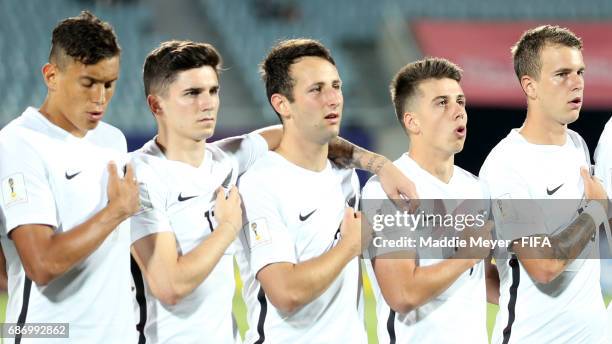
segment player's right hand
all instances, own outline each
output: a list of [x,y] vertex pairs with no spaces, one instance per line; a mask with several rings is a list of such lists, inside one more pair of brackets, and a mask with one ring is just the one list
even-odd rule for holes
[[109,176],[107,189],[108,201],[109,207],[116,211],[119,216],[123,218],[126,218],[134,214],[138,211],[140,206],[138,185],[134,173],[132,166],[129,164],[126,165],[126,171],[124,178],[120,178],[117,171],[117,165],[111,161],[108,165]]
[[215,218],[219,226],[220,224],[227,223],[231,229],[232,228],[234,235],[237,235],[242,226],[242,218],[241,199],[237,187],[233,186],[230,190],[226,198],[224,190],[221,186],[217,189],[215,210]]
[[585,167],[581,167],[580,172],[583,180],[585,193],[585,198],[588,200],[595,200],[600,202],[607,214],[608,206],[608,199],[607,194],[602,184],[597,177],[590,175],[589,171]]
[[460,247],[456,253],[455,258],[461,258],[472,259],[476,263],[489,256],[491,248],[484,245],[471,246],[470,243],[482,239],[482,242],[490,242],[492,235],[493,221],[490,220],[485,222],[483,226],[478,226],[466,227],[461,233],[460,238],[464,240],[467,244],[467,247]]
[[347,207],[345,210],[343,220],[341,224],[340,231],[341,237],[340,244],[345,245],[350,251],[353,256],[358,256],[362,253],[362,248],[369,240],[367,236],[371,235],[370,231],[364,231],[368,233],[362,233],[361,226],[362,215],[360,211],[355,212],[353,208]]

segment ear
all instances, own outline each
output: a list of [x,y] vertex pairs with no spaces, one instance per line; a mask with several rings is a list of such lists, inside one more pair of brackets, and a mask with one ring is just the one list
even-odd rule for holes
[[278,93],[276,93],[271,96],[270,101],[275,111],[282,117],[283,121],[283,122],[287,119],[291,118],[289,103],[289,101],[285,96]]
[[159,99],[157,96],[149,94],[147,97],[147,103],[149,108],[154,115],[154,116],[158,116],[162,114],[162,110]]
[[537,97],[537,81],[532,78],[531,76],[525,75],[523,76],[522,76],[520,80],[522,89],[528,98],[532,99],[536,99]]
[[47,86],[47,88],[51,91],[55,90],[57,87],[58,68],[57,65],[50,63],[46,63],[42,68],[41,73],[42,71],[43,79],[44,81]]
[[419,134],[421,131],[419,120],[415,117],[415,113],[409,112],[405,112],[403,115],[403,123],[406,130],[409,134]]

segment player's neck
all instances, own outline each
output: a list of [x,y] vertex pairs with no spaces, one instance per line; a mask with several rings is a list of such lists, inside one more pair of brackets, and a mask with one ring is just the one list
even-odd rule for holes
[[81,131],[71,123],[63,113],[60,108],[57,107],[48,95],[44,102],[41,106],[39,112],[45,117],[53,124],[69,133],[74,136],[80,138],[84,137],[88,133]]
[[535,110],[528,110],[525,121],[519,132],[529,143],[543,145],[556,145],[560,146],[564,145],[566,140],[567,126],[556,121]]
[[206,141],[204,140],[198,141],[190,140],[180,137],[169,135],[165,135],[161,130],[155,140],[157,144],[164,154],[167,159],[185,163],[197,168],[197,167],[201,166],[205,156],[205,149]]
[[327,165],[328,146],[327,142],[323,144],[311,141],[297,135],[293,135],[287,131],[285,131],[278,148],[274,151],[294,164],[303,168],[317,172],[323,171]]
[[452,177],[454,169],[454,155],[446,153],[433,149],[421,149],[413,144],[409,150],[408,155],[423,169],[444,183],[448,183]]

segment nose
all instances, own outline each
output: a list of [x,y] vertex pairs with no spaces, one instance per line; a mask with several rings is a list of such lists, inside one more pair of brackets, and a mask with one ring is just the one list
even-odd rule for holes
[[325,97],[325,101],[327,105],[334,109],[341,105],[343,101],[343,95],[341,89],[331,88],[326,92]]
[[467,119],[467,113],[465,107],[461,105],[458,103],[453,103],[455,104],[455,108],[454,108],[452,113],[454,114],[453,117],[454,120],[463,119]]
[[106,89],[103,85],[97,84],[93,86],[92,87],[92,102],[98,105],[101,105],[105,104],[106,100]]
[[213,109],[214,109],[215,105],[217,102],[218,97],[213,95],[211,95],[205,92],[203,92],[198,99],[199,103],[199,109],[202,111],[209,111]]
[[582,90],[584,87],[584,79],[582,74],[576,73],[572,73],[571,76],[570,81],[572,90]]

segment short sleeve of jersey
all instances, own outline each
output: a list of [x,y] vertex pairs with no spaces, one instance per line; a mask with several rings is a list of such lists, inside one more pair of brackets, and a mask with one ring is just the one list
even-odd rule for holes
[[48,178],[44,161],[34,147],[12,135],[9,137],[5,136],[0,141],[0,179],[2,195],[0,206],[5,218],[4,234],[8,235],[16,227],[27,224],[43,224],[58,228],[56,205]]
[[253,165],[254,162],[268,151],[268,145],[266,140],[260,135],[256,133],[250,133],[250,134],[228,138],[214,142],[213,144],[222,150],[231,158],[235,160],[238,166],[240,175]]
[[542,217],[543,212],[538,204],[537,200],[531,200],[527,184],[523,181],[521,176],[513,169],[511,165],[503,162],[500,156],[493,157],[489,156],[480,170],[480,178],[486,185],[491,198],[491,212],[493,216],[495,224],[495,231],[498,239],[509,240],[514,240],[526,236],[534,235],[533,228],[546,228],[546,221]]
[[132,159],[133,164],[138,182],[141,209],[131,217],[131,242],[133,243],[142,238],[151,234],[168,231],[172,231],[169,219],[168,220],[165,203],[165,188],[154,174],[150,167],[145,162]]
[[384,203],[388,199],[386,194],[383,189],[377,176],[372,176],[367,182],[364,187],[361,193],[361,208],[363,212],[367,217],[367,219],[372,219],[375,214],[383,211]]
[[240,182],[239,188],[245,210],[243,214],[246,220],[241,234],[246,243],[245,248],[249,252],[251,269],[255,274],[264,267],[270,264],[282,262],[297,263],[294,238],[292,237],[280,212],[280,202],[270,188],[263,187],[257,179],[246,175]]

